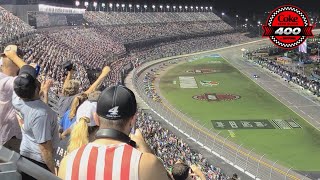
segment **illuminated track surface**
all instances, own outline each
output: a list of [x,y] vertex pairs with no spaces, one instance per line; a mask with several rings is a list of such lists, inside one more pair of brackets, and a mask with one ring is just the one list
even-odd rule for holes
[[[149,107],[163,119],[168,120],[170,125],[178,129],[200,145],[201,145],[213,155],[218,156],[233,166],[249,175],[250,177],[258,179],[296,179],[310,179],[295,172],[288,168],[278,165],[277,162],[273,162],[265,158],[261,155],[256,154],[249,150],[242,148],[241,145],[236,144],[212,132],[191,120],[185,115],[178,111],[167,102],[161,103],[157,103],[150,100],[145,95],[142,82],[144,75],[157,61],[153,61],[145,64],[131,75],[135,91],[139,94],[143,102]],[[231,64],[239,70],[245,75],[251,78],[252,74],[260,73],[260,77],[264,77],[255,82],[264,89],[275,97],[280,101],[306,120],[318,130],[320,127],[320,123],[316,120],[320,119],[320,112],[313,113],[313,110],[308,111],[304,109],[301,111],[302,105],[296,102],[303,102],[308,103],[308,108],[313,107],[319,109],[317,102],[313,99],[306,95],[296,91],[298,89],[283,82],[279,77],[275,76],[264,70],[245,61],[241,56],[242,55],[240,49],[255,49],[260,46],[266,46],[270,41],[262,40],[261,41],[253,42],[226,48],[210,51],[185,55],[183,56],[190,56],[216,53],[222,56]],[[274,83],[278,83],[275,90],[266,83],[264,85],[263,81],[274,81]],[[291,94],[287,92],[297,93],[291,97],[292,98],[285,96]],[[136,73],[141,71],[143,73],[137,77]],[[159,62],[167,60],[173,58],[164,58],[166,59],[159,60]],[[240,179],[248,179],[247,175]],[[299,101],[295,101],[298,97]],[[283,94],[280,92],[286,92]],[[224,168],[218,165],[219,167]]]

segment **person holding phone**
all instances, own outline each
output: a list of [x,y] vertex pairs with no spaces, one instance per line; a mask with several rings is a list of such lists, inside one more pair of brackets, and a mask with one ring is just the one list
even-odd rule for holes
[[172,176],[174,179],[175,180],[194,180],[198,178],[201,180],[206,180],[206,178],[205,176],[199,167],[200,166],[194,165],[189,166],[181,161],[178,161],[177,163],[173,165],[172,170]]

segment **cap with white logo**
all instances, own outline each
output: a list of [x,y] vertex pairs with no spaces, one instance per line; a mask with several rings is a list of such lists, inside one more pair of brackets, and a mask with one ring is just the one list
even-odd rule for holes
[[107,88],[103,91],[102,91],[97,103],[97,114],[100,116],[110,120],[118,120],[132,117],[136,112],[137,110],[137,105],[135,96],[133,92],[129,89],[124,86],[118,85],[120,86],[114,86]]

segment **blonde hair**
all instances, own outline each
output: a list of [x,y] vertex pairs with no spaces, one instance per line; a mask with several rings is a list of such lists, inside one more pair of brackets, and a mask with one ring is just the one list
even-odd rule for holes
[[87,94],[83,93],[75,97],[73,101],[72,102],[69,115],[69,119],[71,120],[75,117],[78,107],[86,100],[87,100],[88,97]]
[[76,149],[77,149],[89,143],[89,138],[88,127],[87,123],[90,123],[90,119],[86,117],[81,117],[79,120],[79,122],[77,122],[71,131],[70,137],[69,144],[67,148],[67,152],[69,153]]

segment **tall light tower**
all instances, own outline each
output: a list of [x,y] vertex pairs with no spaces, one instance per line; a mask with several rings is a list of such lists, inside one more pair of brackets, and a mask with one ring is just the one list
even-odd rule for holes
[[159,7],[162,13],[162,10],[163,6],[161,4]]
[[238,17],[240,16],[236,15],[236,27],[237,29],[237,25]]
[[75,0],[75,5],[77,8],[80,4],[80,3],[78,0],[76,2]]

